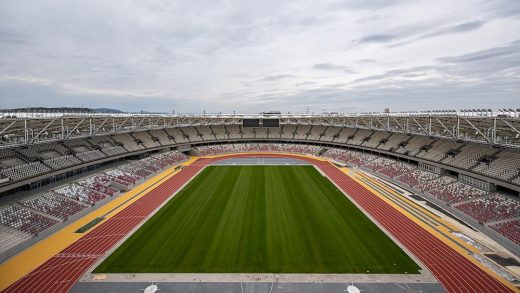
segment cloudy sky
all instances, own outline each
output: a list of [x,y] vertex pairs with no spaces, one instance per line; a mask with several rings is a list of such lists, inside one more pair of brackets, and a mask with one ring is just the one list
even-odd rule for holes
[[387,106],[394,110],[409,110],[479,108],[520,108],[520,0],[359,0],[339,1],[221,0],[159,0],[121,1],[1,0],[0,5],[0,108],[35,106],[77,106],[118,108],[126,111],[231,112],[253,113],[269,110],[303,112],[308,109],[313,112],[330,111],[351,112],[380,111]]

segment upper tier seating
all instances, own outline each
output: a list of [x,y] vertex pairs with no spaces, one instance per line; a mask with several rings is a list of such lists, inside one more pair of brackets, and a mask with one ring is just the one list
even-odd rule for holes
[[[407,154],[411,156],[416,156],[416,155],[420,157],[426,155],[421,152],[421,147],[428,145],[434,142],[435,140],[431,138],[423,136],[412,136],[407,142],[405,146],[397,149],[396,152],[399,153],[403,154]],[[418,154],[421,153],[421,155]]]
[[142,145],[144,145],[145,148],[151,148],[156,147],[161,145],[160,142],[155,142],[152,137],[148,132],[136,132],[131,135],[136,139],[140,141]]
[[114,135],[112,138],[118,143],[122,145],[125,149],[131,152],[140,150],[145,149],[145,146],[136,142],[134,138],[133,138],[128,134],[117,134],[119,135]]
[[79,159],[72,155],[64,155],[66,156],[53,157],[55,158],[48,159],[43,161],[44,163],[45,164],[53,169],[58,170],[56,169],[61,169],[79,164],[82,162]]
[[27,157],[31,159],[34,159],[41,158],[40,155],[42,153],[53,151],[57,153],[56,155],[65,155],[70,154],[70,152],[67,148],[62,145],[58,143],[50,143],[46,144],[37,144],[29,145],[23,148],[18,148],[17,151],[21,153]]
[[99,150],[93,150],[89,151],[86,151],[81,153],[77,153],[76,156],[83,161],[86,162],[97,160],[101,159],[106,157],[106,154]]
[[113,156],[123,154],[127,152],[127,150],[120,146],[114,146],[110,147],[107,147],[100,150],[108,156]]
[[461,147],[462,143],[456,141],[440,139],[436,141],[432,144],[430,149],[423,151],[421,151],[415,155],[418,157],[433,161],[439,161],[447,156],[448,151]]
[[459,167],[465,169],[469,169],[477,164],[477,159],[478,159],[486,155],[491,155],[497,152],[497,150],[489,146],[482,145],[478,144],[466,144],[461,148],[459,153],[453,156],[447,156],[442,162],[442,163]]
[[45,165],[40,162],[31,162],[33,163],[28,163],[14,166],[9,168],[3,169],[0,172],[4,175],[9,178],[13,181],[17,181],[28,178],[36,176],[50,171],[51,169]]
[[375,131],[365,129],[361,129],[357,131],[352,139],[348,141],[351,144],[356,145],[360,145],[366,142],[364,141],[369,138],[374,132]]
[[514,149],[509,150],[503,150],[498,154],[496,155],[496,159],[492,160],[489,164],[483,163],[479,163],[476,167],[472,169],[475,172],[487,175],[491,177],[497,178],[505,180],[509,180],[516,176],[520,174],[520,151]]
[[327,127],[324,132],[324,134],[321,138],[322,141],[326,141],[329,142],[334,140],[336,135],[340,132],[341,129],[338,127]]
[[370,136],[370,139],[364,143],[363,144],[363,145],[368,147],[375,148],[379,146],[383,140],[387,139],[390,135],[389,133],[385,132],[378,131],[376,132]]
[[212,129],[208,126],[197,126],[196,129],[199,134],[202,135],[202,139],[205,140],[213,140],[216,138],[214,137]]
[[408,135],[407,137],[406,134],[397,133],[394,133],[389,137],[385,143],[379,145],[377,149],[390,150],[397,150],[401,148],[398,145],[407,139],[408,139]]

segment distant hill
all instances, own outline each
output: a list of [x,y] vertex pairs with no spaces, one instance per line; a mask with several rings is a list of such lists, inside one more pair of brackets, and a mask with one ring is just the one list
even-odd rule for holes
[[122,111],[117,109],[105,108],[99,108],[95,109],[91,109],[95,112],[98,113],[125,113]]
[[91,109],[80,107],[26,107],[24,108],[2,109],[3,111],[20,112],[46,113],[68,112],[71,113],[91,113],[94,111]]

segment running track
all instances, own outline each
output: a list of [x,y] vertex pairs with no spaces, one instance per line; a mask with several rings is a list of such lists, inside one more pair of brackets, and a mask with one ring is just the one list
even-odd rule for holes
[[[7,288],[4,292],[67,292],[74,284],[92,265],[157,208],[172,194],[187,182],[205,166],[214,161],[232,157],[249,157],[258,155],[243,154],[245,155],[232,155],[211,159],[200,159],[186,167],[120,212],[106,221],[22,278]],[[415,255],[434,275],[448,292],[512,292],[512,290],[497,280],[431,234],[416,223],[399,212],[328,162],[294,156],[278,154],[262,154],[261,157],[293,157],[309,161],[320,169],[379,223]]]

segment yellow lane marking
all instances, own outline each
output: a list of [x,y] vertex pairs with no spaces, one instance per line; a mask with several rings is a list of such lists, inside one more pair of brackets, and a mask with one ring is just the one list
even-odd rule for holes
[[[61,251],[105,221],[102,221],[90,229],[87,233],[79,234],[74,232],[78,229],[94,219],[107,213],[133,196],[136,196],[109,214],[104,218],[109,219],[135,201],[144,196],[153,189],[142,192],[157,182],[164,181],[176,174],[179,170],[175,171],[176,164],[171,167],[140,184],[131,190],[107,203],[56,232],[13,257],[0,266],[0,291],[4,289]],[[197,158],[191,158],[188,160],[177,165],[189,165],[194,162]],[[164,177],[169,172],[173,173]]]
[[[372,177],[368,175],[361,171],[360,173],[357,173],[357,175],[369,180],[374,183],[379,187],[392,194],[397,196],[405,201],[414,207],[414,208],[419,210],[428,217],[434,219],[438,222],[440,222],[455,231],[461,231],[457,227],[450,223],[442,219],[441,217],[419,204],[414,201],[410,200],[384,184],[376,180]],[[471,246],[458,238],[454,236],[452,238],[466,247],[475,253],[479,251],[472,246]]]
[[[433,229],[417,218],[406,210],[402,208],[370,186],[366,184],[357,177],[359,176],[367,179],[379,187],[390,193],[399,197],[413,205],[427,216],[433,216],[437,221],[442,222],[448,226],[452,227],[452,231],[461,231],[452,225],[423,207],[403,196],[371,177],[358,170],[354,176],[350,175],[347,168],[340,168],[340,170],[390,205],[416,223],[428,231],[437,238],[442,241],[470,261],[516,292],[520,292],[520,290],[511,283],[503,278],[493,271],[482,264],[477,260],[467,253],[460,247],[451,241],[444,235]],[[443,230],[450,238],[468,248],[475,253],[479,253],[478,250],[452,235],[446,227],[438,226],[439,230]]]

